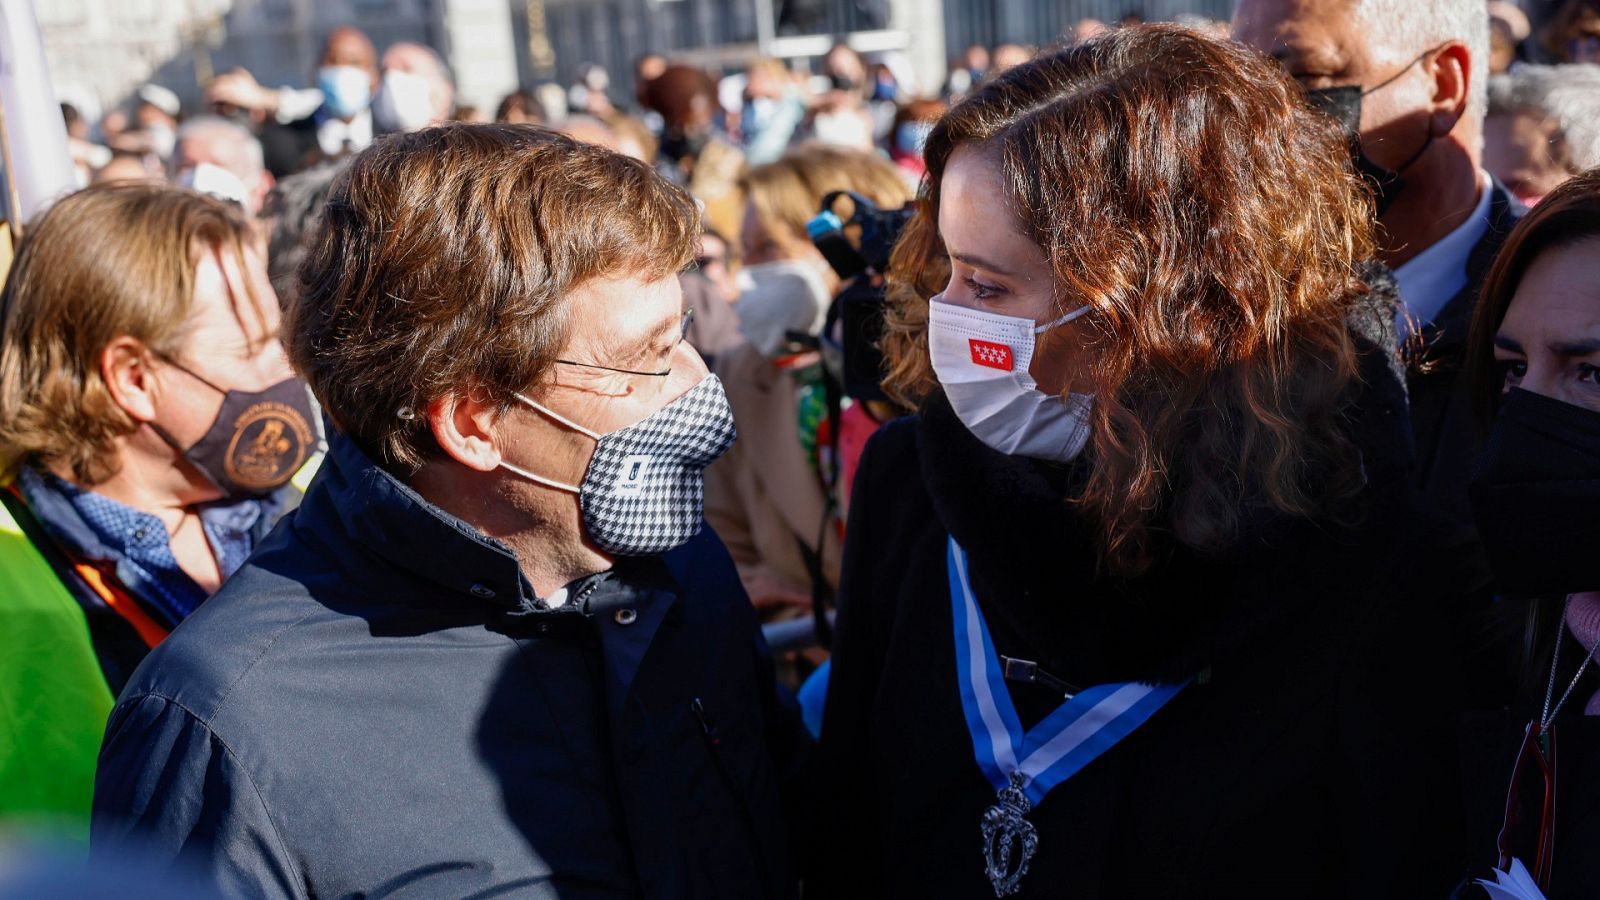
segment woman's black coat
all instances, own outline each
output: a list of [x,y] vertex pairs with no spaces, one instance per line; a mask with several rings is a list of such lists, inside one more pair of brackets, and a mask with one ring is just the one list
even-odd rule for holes
[[[1026,898],[1440,896],[1452,882],[1450,777],[1434,702],[1438,636],[1412,614],[1393,577],[1414,502],[1407,486],[1410,446],[1404,390],[1384,354],[1366,346],[1362,388],[1349,425],[1368,479],[1358,520],[1343,526],[1256,512],[1235,551],[1209,559],[1175,546],[1145,575],[1121,582],[1100,573],[1090,536],[1064,497],[1082,471],[994,453],[971,435],[937,393],[916,417],[887,425],[869,444],[856,480],[841,589],[841,608],[821,746],[820,835],[808,897],[983,898],[994,894],[983,872],[979,819],[996,795],[976,764],[958,693],[946,559],[947,534],[968,550],[973,587],[1000,654],[1031,659],[1073,684],[1180,680],[1207,670],[1206,684],[1192,684],[1139,729],[1048,795],[1031,815],[1041,846],[1018,896]],[[1042,686],[1006,684],[1026,728],[1060,702]]]

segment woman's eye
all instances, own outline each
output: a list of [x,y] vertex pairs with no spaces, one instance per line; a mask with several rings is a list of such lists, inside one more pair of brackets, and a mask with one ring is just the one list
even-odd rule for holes
[[1600,367],[1588,364],[1580,364],[1578,368],[1578,380],[1583,383],[1591,385],[1600,385]]
[[1509,388],[1519,383],[1526,373],[1527,365],[1526,361],[1520,360],[1501,360],[1498,365],[1502,373],[1502,386]]
[[1004,291],[997,287],[983,284],[970,277],[964,279],[965,285],[972,291],[973,295],[976,299],[982,300],[991,299]]

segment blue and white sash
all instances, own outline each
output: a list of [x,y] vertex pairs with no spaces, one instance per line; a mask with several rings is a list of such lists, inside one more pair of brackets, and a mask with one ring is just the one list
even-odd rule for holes
[[1134,682],[1106,684],[1082,690],[1025,733],[1004,684],[999,659],[969,582],[966,554],[952,537],[948,545],[948,563],[954,622],[954,632],[962,703],[978,764],[998,792],[1013,784],[1016,775],[1031,805],[1037,805],[1049,791],[1072,776],[1149,719],[1189,682],[1157,686]]

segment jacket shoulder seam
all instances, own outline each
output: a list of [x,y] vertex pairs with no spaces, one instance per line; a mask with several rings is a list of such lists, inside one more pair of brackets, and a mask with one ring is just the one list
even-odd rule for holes
[[[206,720],[179,699],[158,691],[145,691],[128,699],[134,703],[149,698],[156,698],[175,707],[206,731],[208,736],[220,746],[229,758],[233,760],[243,778],[249,785],[272,832],[272,836],[281,858],[294,874],[296,888],[304,888],[304,878],[287,846],[271,810],[243,759],[231,746],[229,742]],[[305,895],[304,890],[299,890],[300,895]]]
[[154,686],[139,692],[133,696],[153,696],[165,698],[176,704],[210,729],[212,721],[221,711],[238,686],[284,634],[314,614],[313,610],[280,627],[222,688],[215,700],[211,702],[209,715],[202,715]]

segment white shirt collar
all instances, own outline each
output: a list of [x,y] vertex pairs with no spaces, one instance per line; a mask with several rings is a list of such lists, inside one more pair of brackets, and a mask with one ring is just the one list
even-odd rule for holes
[[1414,257],[1393,271],[1408,315],[1401,315],[1399,322],[1399,334],[1402,340],[1410,335],[1412,320],[1420,327],[1431,323],[1449,302],[1468,284],[1467,268],[1473,250],[1488,230],[1492,195],[1492,182],[1486,174],[1480,173],[1480,191],[1476,208],[1462,224]]
[[347,123],[331,116],[323,117],[317,125],[317,136],[319,145],[324,154],[333,157],[345,155],[347,151],[351,152],[360,151],[370,144],[373,136],[371,110],[363,110]]

